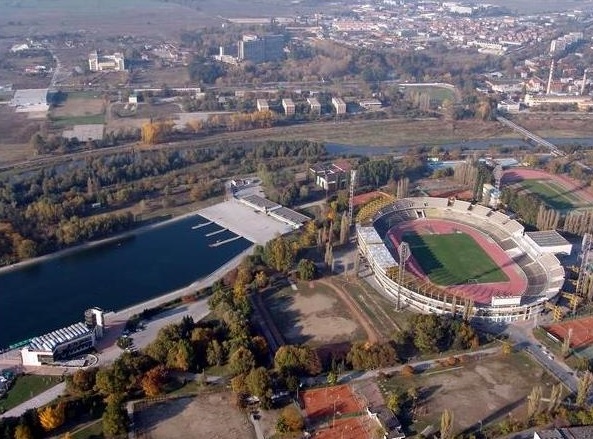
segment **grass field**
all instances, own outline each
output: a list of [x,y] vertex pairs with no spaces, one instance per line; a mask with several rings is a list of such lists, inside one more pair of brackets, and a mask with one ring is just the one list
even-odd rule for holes
[[0,406],[6,410],[9,410],[27,400],[28,400],[61,382],[60,377],[53,376],[31,375],[25,375],[18,377],[12,388],[3,399],[0,399]]
[[414,257],[424,272],[432,282],[444,286],[460,284],[464,284],[470,281],[477,283],[491,283],[508,281],[507,277],[483,249],[468,235],[460,233],[439,235],[433,234],[419,235],[415,233],[409,233],[404,236],[404,240],[408,242]]
[[546,204],[555,209],[561,210],[582,207],[582,201],[576,196],[567,191],[567,190],[551,180],[535,180],[525,180],[521,182],[521,186],[541,198]]
[[55,117],[51,118],[53,127],[58,128],[62,128],[70,126],[88,124],[103,124],[105,120],[105,116],[102,114],[98,114],[94,115],[75,116],[65,117]]
[[452,102],[455,102],[456,98],[454,90],[451,90],[443,87],[427,86],[411,86],[405,87],[404,84],[405,90],[405,94],[408,98],[412,93],[428,94],[430,97],[430,101],[436,103],[440,105],[443,101],[448,99]]

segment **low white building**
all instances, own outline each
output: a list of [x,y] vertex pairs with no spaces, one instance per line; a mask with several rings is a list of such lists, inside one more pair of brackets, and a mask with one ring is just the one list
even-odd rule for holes
[[95,51],[90,54],[88,59],[89,67],[89,71],[106,71],[110,70],[115,71],[125,71],[125,63],[124,54],[117,52],[112,55],[99,55],[97,51]]
[[102,337],[103,333],[104,323],[103,311],[97,308],[93,308],[85,313],[85,323],[79,322],[64,328],[56,330],[44,335],[33,338],[25,348],[21,349],[21,355],[23,366],[40,366],[46,364],[50,365],[57,362],[69,360],[78,355],[85,353],[95,346],[96,340]]
[[267,100],[263,99],[257,99],[256,104],[257,110],[260,111],[269,111],[269,105]]
[[572,244],[554,230],[549,230],[547,231],[543,231],[525,232],[524,237],[526,242],[539,254],[559,254],[570,255],[572,251]]

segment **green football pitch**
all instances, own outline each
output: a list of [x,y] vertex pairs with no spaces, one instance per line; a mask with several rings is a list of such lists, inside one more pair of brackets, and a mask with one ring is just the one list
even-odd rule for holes
[[403,239],[409,243],[412,254],[424,272],[433,283],[444,286],[470,283],[491,283],[509,281],[508,277],[472,237],[464,233],[442,234],[425,234],[419,235],[413,232],[404,235]]
[[531,179],[522,181],[520,185],[524,188],[540,197],[547,205],[555,209],[563,210],[564,209],[572,209],[583,206],[583,201],[577,196],[569,192],[563,187],[551,180],[539,180]]

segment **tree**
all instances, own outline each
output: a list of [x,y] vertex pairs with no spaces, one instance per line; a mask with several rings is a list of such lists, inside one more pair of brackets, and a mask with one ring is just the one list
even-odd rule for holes
[[255,281],[258,288],[263,288],[267,285],[269,281],[268,277],[264,271],[260,271],[256,274],[255,279]]
[[185,339],[182,339],[177,342],[176,347],[169,352],[168,358],[167,365],[172,368],[181,371],[188,371],[192,367],[194,360],[194,351],[193,347],[189,341]]
[[113,395],[108,398],[108,401],[102,418],[103,430],[104,434],[108,437],[115,437],[124,434],[126,431],[127,419],[127,415],[123,407],[123,397],[120,395]]
[[225,354],[223,346],[216,340],[213,340],[208,343],[207,352],[207,361],[210,366],[220,366],[224,361]]
[[330,371],[327,375],[327,383],[329,386],[333,386],[337,384],[338,380],[338,375],[336,372],[332,371]]
[[442,413],[441,418],[440,439],[453,439],[453,423],[454,419],[453,412],[447,409]]
[[308,346],[304,346],[284,345],[279,348],[276,353],[274,359],[274,365],[281,373],[288,374],[298,374],[305,373],[309,375],[316,375],[320,373],[322,369],[321,363],[316,351]]
[[316,272],[316,267],[314,262],[308,259],[301,259],[298,264],[297,268],[299,275],[300,279],[308,281],[314,279]]
[[400,406],[402,401],[401,402],[401,398],[399,394],[395,392],[390,392],[388,396],[387,402],[387,406],[395,415],[399,415],[399,414],[401,410]]
[[344,245],[348,242],[349,236],[349,231],[350,225],[349,218],[347,214],[343,214],[342,217],[340,227],[340,244]]
[[563,390],[561,382],[552,386],[548,407],[548,412],[552,412],[556,410],[560,404],[562,399],[562,394]]
[[542,395],[542,390],[541,386],[535,386],[532,390],[528,397],[528,410],[527,412],[528,418],[532,418],[539,412],[541,403]]
[[253,353],[248,349],[244,347],[240,347],[230,356],[229,363],[229,367],[233,374],[245,374],[249,372],[255,365],[255,359]]
[[[299,410],[293,405],[289,405],[283,409],[279,417],[278,421],[281,426],[285,427],[284,433],[290,431],[294,432],[303,430],[304,424],[304,420]],[[278,430],[278,423],[277,427]],[[282,432],[281,430],[278,431]]]
[[33,439],[33,435],[31,429],[28,425],[24,424],[20,424],[16,426],[14,434],[14,439]]
[[38,418],[41,425],[45,431],[49,431],[53,430],[57,428],[63,424],[65,420],[65,406],[61,403],[56,404],[58,405],[52,406],[48,406],[38,411]]
[[581,407],[583,407],[587,401],[587,398],[593,384],[593,375],[590,371],[586,371],[578,382],[578,387],[577,391],[576,404]]
[[165,380],[166,376],[166,370],[163,365],[159,365],[147,371],[144,375],[141,380],[141,385],[142,389],[147,397],[154,397],[162,393],[162,386]]
[[66,382],[68,393],[79,395],[83,395],[88,393],[92,391],[95,385],[98,368],[90,368],[88,369],[79,369],[72,375],[68,375],[66,378]]
[[271,388],[271,382],[269,374],[267,370],[263,367],[259,367],[253,369],[249,372],[245,378],[245,383],[247,388],[251,394],[261,398],[265,397]]

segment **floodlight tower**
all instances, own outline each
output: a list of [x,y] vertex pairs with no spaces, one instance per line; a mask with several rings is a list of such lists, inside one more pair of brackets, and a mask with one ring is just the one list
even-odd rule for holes
[[355,170],[351,170],[350,175],[349,199],[349,205],[348,216],[350,225],[354,224],[353,223],[353,202],[355,186],[355,183],[357,171]]
[[401,294],[402,284],[404,280],[405,270],[405,265],[410,256],[410,248],[408,242],[402,241],[398,248],[399,261],[398,282],[397,301],[396,305],[396,309],[400,311],[400,298]]

